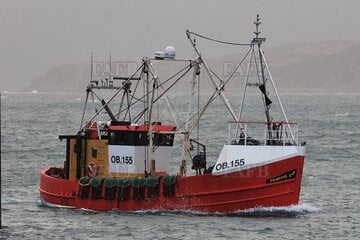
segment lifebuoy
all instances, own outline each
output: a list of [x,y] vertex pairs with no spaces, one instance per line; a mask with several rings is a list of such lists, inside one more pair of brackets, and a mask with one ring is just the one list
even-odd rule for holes
[[98,174],[98,167],[95,163],[91,162],[93,163],[89,163],[87,166],[87,173],[88,177],[96,177]]

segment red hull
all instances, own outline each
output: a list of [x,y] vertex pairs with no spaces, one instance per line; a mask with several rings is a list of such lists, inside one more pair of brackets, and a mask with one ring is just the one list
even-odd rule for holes
[[[40,188],[40,197],[44,202],[52,204],[66,207],[90,209],[97,211],[110,211],[115,209],[122,211],[153,210],[190,210],[206,212],[219,212],[228,213],[256,207],[286,206],[298,204],[300,191],[304,156],[299,156],[268,164],[263,166],[224,175],[217,175],[208,174],[197,176],[181,177],[177,177],[175,185],[175,195],[171,197],[167,197],[163,195],[163,182],[161,177],[159,183],[159,196],[155,198],[147,198],[147,188],[145,188],[145,200],[134,200],[132,186],[131,189],[131,195],[129,200],[120,200],[116,198],[112,200],[107,200],[103,197],[99,199],[85,198],[78,197],[79,185],[77,181],[71,181],[50,176],[47,173],[50,168],[45,169],[41,171]],[[287,178],[278,177],[292,170],[296,170],[296,176]],[[102,191],[104,196],[104,185]]]

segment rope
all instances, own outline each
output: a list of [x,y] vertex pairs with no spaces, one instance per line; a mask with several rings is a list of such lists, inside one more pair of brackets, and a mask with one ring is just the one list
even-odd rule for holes
[[187,33],[190,34],[194,35],[201,38],[211,41],[223,44],[233,45],[242,46],[249,46],[252,44],[250,43],[251,44],[243,43],[238,43],[225,41],[219,40],[212,38],[204,36],[194,32],[192,32],[188,30],[187,29]]

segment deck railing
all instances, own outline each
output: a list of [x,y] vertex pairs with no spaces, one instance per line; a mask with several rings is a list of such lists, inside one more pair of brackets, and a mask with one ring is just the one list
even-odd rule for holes
[[232,121],[233,122],[229,122],[229,127],[228,144],[235,145],[271,145],[279,146],[298,145],[303,144],[299,142],[298,133],[298,123],[292,122],[250,122],[240,121],[236,122]]

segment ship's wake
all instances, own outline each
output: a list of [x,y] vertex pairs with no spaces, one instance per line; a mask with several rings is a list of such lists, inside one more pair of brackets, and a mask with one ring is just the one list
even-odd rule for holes
[[244,210],[240,210],[235,212],[229,213],[210,213],[197,211],[187,210],[144,210],[131,212],[115,211],[115,213],[124,214],[128,214],[161,215],[177,215],[200,216],[222,216],[245,217],[292,217],[312,213],[316,213],[321,211],[321,209],[317,207],[313,206],[309,204],[302,204],[298,205],[294,205],[283,207],[258,207]]
[[293,205],[284,207],[258,207],[239,211],[229,214],[234,216],[251,217],[288,217],[301,215],[311,213],[316,213],[321,211],[321,209],[317,207],[313,206],[309,204],[301,204],[297,205]]
[[[191,210],[185,210],[181,209],[175,210],[165,210],[161,209],[155,210],[154,209],[150,210],[126,211],[121,211],[117,209],[114,209],[110,212],[114,214],[131,215],[160,215],[158,216],[165,215],[167,216],[172,215],[203,216],[222,216],[245,217],[293,217],[307,214],[316,213],[321,211],[321,209],[317,207],[310,204],[305,203],[303,204],[295,205],[280,207],[258,207],[249,209],[241,210],[229,213],[219,213],[217,212],[213,213]],[[79,211],[84,214],[99,214],[104,213],[88,209],[83,208],[79,209],[74,209],[72,210]],[[49,207],[51,208],[60,206],[49,204],[43,201],[38,201],[38,206],[43,207]]]

